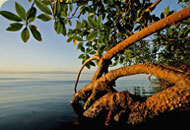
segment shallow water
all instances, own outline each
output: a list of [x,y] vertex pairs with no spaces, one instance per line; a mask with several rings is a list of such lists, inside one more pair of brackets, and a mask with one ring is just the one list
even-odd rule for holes
[[[75,83],[76,74],[0,74],[0,130],[48,130],[53,129],[65,123],[75,121],[77,120],[77,116],[74,112],[70,104],[70,102],[74,94],[73,87]],[[115,88],[120,91],[125,90],[129,90],[131,93],[144,96],[149,96],[155,92],[159,90],[159,86],[153,85],[147,80],[135,80],[123,79],[116,82],[117,87]],[[79,89],[90,82],[91,74],[83,74],[80,80],[79,85]]]

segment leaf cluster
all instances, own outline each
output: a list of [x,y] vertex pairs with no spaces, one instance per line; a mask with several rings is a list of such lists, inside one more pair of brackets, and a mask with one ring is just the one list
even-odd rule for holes
[[[81,51],[79,58],[84,62],[90,57],[96,55],[101,57],[104,53],[116,45],[116,44],[153,23],[175,12],[168,7],[161,13],[159,17],[149,12],[144,11],[153,4],[148,0],[73,0],[27,0],[31,3],[31,7],[26,11],[19,3],[15,2],[15,6],[16,14],[6,11],[0,11],[0,15],[15,23],[11,23],[7,29],[9,31],[17,31],[21,30],[21,37],[24,42],[27,42],[31,34],[37,41],[42,41],[41,34],[34,22],[37,18],[43,22],[53,21],[55,30],[58,35],[62,35],[68,38],[66,42],[71,42],[77,45],[77,49]],[[181,64],[189,64],[189,29],[190,20],[186,20],[163,30],[146,39],[144,39],[131,46],[113,58],[111,66],[115,66],[119,63],[125,65],[129,65],[149,62],[154,63],[163,63],[178,66]],[[189,1],[185,0],[180,0],[177,2],[185,7],[189,5]],[[89,69],[91,66],[95,66],[96,63],[91,61],[86,65]],[[37,13],[38,10],[41,13]]]

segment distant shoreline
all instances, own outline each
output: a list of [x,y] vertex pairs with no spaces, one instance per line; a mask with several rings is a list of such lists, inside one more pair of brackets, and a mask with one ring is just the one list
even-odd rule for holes
[[[52,72],[0,72],[0,74],[77,74],[77,72],[72,72],[60,71],[56,72],[58,71],[54,71]],[[83,74],[92,74],[92,72],[83,72]]]

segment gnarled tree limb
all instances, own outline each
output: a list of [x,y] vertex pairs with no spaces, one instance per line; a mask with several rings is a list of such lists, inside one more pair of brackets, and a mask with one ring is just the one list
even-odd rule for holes
[[[108,115],[107,119],[105,123],[109,125],[109,120],[113,119],[118,121],[121,115],[125,114],[128,120],[127,122],[131,124],[135,124],[144,121],[148,118],[153,117],[162,113],[174,110],[189,105],[190,101],[190,75],[183,72],[177,71],[167,66],[167,68],[161,65],[157,65],[146,63],[148,64],[140,64],[126,67],[122,67],[118,69],[109,72],[95,81],[85,87],[78,92],[73,99],[73,104],[75,101],[75,99],[79,100],[81,99],[76,99],[79,97],[86,102],[85,103],[84,116],[92,118],[99,116],[103,113],[103,114],[107,113]],[[154,75],[158,77],[169,81],[176,84],[175,85],[162,91],[157,93],[150,97],[145,100],[141,98],[137,98],[137,97],[130,94],[126,91],[118,92],[111,91],[106,94],[101,94],[103,90],[102,90],[105,86],[105,89],[109,89],[109,83],[121,77],[126,76],[137,74],[143,74],[141,73]],[[96,88],[97,90],[99,86],[101,91],[96,91],[96,95],[104,95],[99,97],[93,97],[89,94],[90,98],[86,97],[83,99],[81,98],[88,92]],[[94,92],[89,92],[92,93]]]
[[131,36],[124,40],[119,43],[115,46],[109,50],[102,56],[102,64],[100,63],[97,70],[94,75],[92,79],[92,81],[94,81],[99,78],[102,74],[103,70],[101,69],[105,68],[104,66],[105,64],[103,62],[109,60],[115,56],[115,55],[124,50],[129,46],[142,39],[152,34],[153,33],[173,24],[179,21],[187,18],[190,17],[190,7],[188,7],[171,15],[156,22],[145,28]]
[[91,83],[87,85],[74,95],[74,97],[71,102],[72,104],[77,103],[81,100],[83,100],[85,104],[84,105],[84,109],[87,110],[89,106],[91,106],[94,102],[95,101],[106,93],[111,92],[115,92],[115,91],[112,86],[113,85],[112,83],[117,79],[121,77],[126,76],[138,74],[150,74],[160,78],[168,81],[172,83],[179,84],[185,84],[190,85],[190,76],[189,74],[185,74],[182,72],[177,71],[168,67],[167,68],[161,65],[156,65],[148,63],[144,64],[141,64],[124,67],[121,67],[121,68],[109,71],[108,73],[98,79],[94,82],[91,82]]

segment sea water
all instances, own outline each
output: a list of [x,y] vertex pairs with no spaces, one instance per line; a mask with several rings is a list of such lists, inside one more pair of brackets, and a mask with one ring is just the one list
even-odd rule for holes
[[[77,75],[69,73],[67,74],[0,74],[0,130],[50,130],[56,128],[65,123],[75,121],[77,120],[77,116],[74,112],[70,104],[70,102],[74,94],[74,88],[75,80]],[[123,78],[123,79],[116,81],[116,88],[118,91],[127,90],[133,94],[144,96],[149,96],[158,91],[159,91],[159,87],[155,85],[151,85],[147,79],[127,79]],[[82,74],[79,82],[78,89],[89,83],[92,76],[92,74]]]

